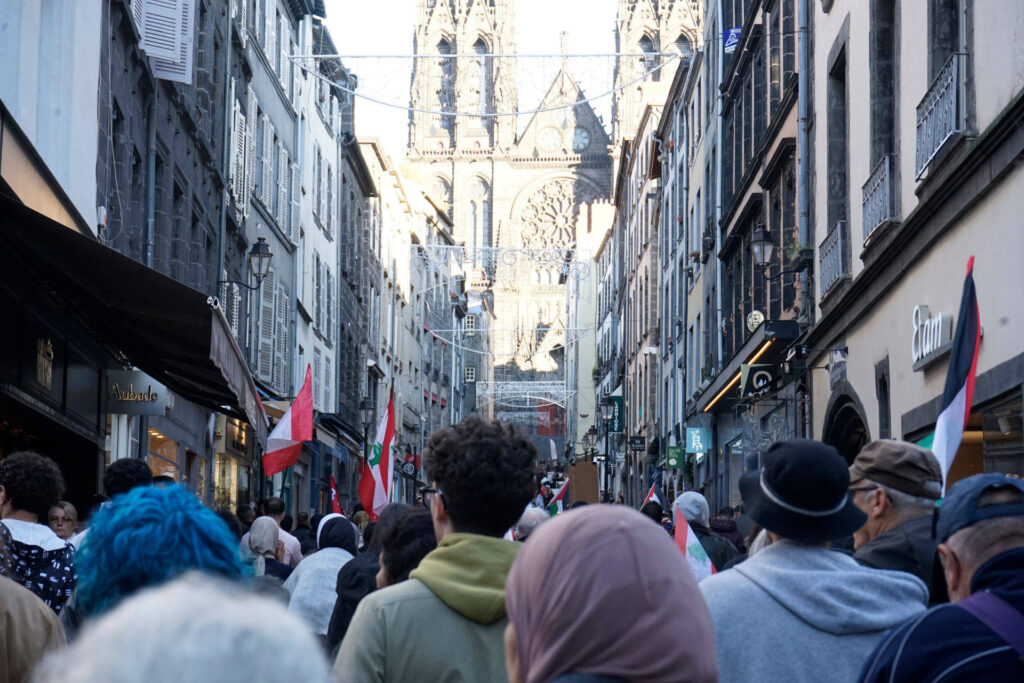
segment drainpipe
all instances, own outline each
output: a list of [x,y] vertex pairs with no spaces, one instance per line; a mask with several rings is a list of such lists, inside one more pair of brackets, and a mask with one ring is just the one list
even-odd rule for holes
[[[721,206],[722,156],[721,144],[723,132],[721,109],[722,94],[720,88],[724,68],[724,48],[722,40],[713,42],[718,57],[717,62],[718,68],[714,78],[713,86],[717,92],[715,99],[716,134],[715,145],[717,150],[715,171],[716,183],[716,193],[712,207],[714,212],[713,222],[715,226],[715,248],[716,254],[721,252],[720,230],[718,224]],[[722,268],[720,263],[716,263],[716,318],[714,338],[716,344],[717,368],[720,372],[723,368],[722,317]],[[725,31],[722,3],[718,3],[718,23],[721,33]]]
[[[686,412],[686,404],[689,394],[689,385],[688,368],[689,364],[687,340],[688,340],[688,302],[690,289],[689,282],[692,272],[686,247],[689,243],[690,230],[696,227],[690,225],[689,218],[690,212],[685,209],[689,199],[689,191],[690,173],[689,164],[685,163],[683,167],[683,197],[685,201],[682,205],[684,208],[682,213],[683,229],[683,240],[686,263],[682,273],[684,280],[684,284],[682,300],[682,354],[683,364],[681,372],[683,394],[680,402],[683,426],[682,440],[685,444]],[[688,132],[691,124],[688,117],[684,115],[680,139],[686,141],[690,139]],[[675,348],[678,356],[680,345],[677,341]],[[676,361],[676,368],[680,367]]]
[[[289,381],[289,395],[294,396],[298,393],[297,383],[301,374],[303,382],[305,378],[305,371],[300,366],[298,351],[297,316],[298,301],[297,296],[299,291],[298,282],[299,272],[303,265],[299,263],[299,245],[294,245],[291,254],[292,269],[289,320],[289,327],[290,351],[292,360]],[[301,170],[304,166],[301,162],[300,157],[302,150],[302,137],[299,123],[301,119],[300,114],[295,115],[293,129],[293,152],[290,159]],[[305,37],[304,24],[311,21],[311,17],[307,15],[296,23],[296,35],[299,53],[304,54]],[[283,233],[288,234],[291,226],[281,226]],[[285,190],[290,202],[290,187]],[[293,61],[292,68],[298,67]],[[286,169],[282,169],[283,176]],[[289,210],[289,221],[291,216]]]
[[[153,269],[154,255],[155,208],[156,176],[156,127],[157,97],[155,88],[158,85],[154,82],[154,92],[149,95],[146,108],[147,112],[147,146],[146,189],[147,193],[145,239],[144,251],[145,265]],[[148,455],[148,436],[149,418],[145,416],[139,416],[139,437],[138,450],[140,459],[146,460]]]
[[[797,153],[798,203],[798,238],[802,246],[809,242],[808,154],[809,106],[810,99],[809,86],[809,49],[808,30],[809,0],[798,0],[798,130]],[[801,307],[808,320],[813,318],[814,306],[809,290],[809,277],[807,271],[800,273],[801,283]]]
[[226,179],[230,176],[230,166],[232,162],[229,152],[232,145],[233,107],[235,84],[231,74],[232,50],[232,20],[230,7],[226,14],[226,34],[228,38],[228,44],[225,53],[225,76],[228,84],[225,90],[224,112],[225,112],[222,164],[225,180],[222,190],[222,198],[220,210],[218,232],[218,253],[217,270],[212,282],[208,282],[214,296],[218,295],[217,281],[221,279],[225,269],[226,233],[226,222],[229,199]]

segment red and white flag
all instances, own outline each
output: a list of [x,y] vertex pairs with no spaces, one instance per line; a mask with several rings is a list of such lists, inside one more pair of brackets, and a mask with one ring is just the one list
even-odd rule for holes
[[973,276],[974,257],[970,256],[968,261],[966,278],[964,284],[946,379],[941,410],[937,420],[932,449],[941,467],[943,478],[943,494],[948,474],[960,444],[971,411],[975,382],[975,377],[981,337],[981,323]]
[[331,497],[332,513],[344,514],[340,504],[337,487],[333,473],[330,475]]
[[359,496],[365,510],[370,518],[375,521],[382,510],[388,504],[391,484],[391,450],[395,432],[395,424],[393,394],[392,387],[387,407],[387,411],[378,428],[373,446],[367,457],[366,467],[363,469],[358,487]]
[[268,437],[267,442],[267,451],[262,458],[264,476],[271,476],[298,462],[303,442],[313,440],[313,404],[311,368],[308,364],[305,380],[298,394]]
[[569,481],[568,477],[557,491],[547,506],[550,516],[554,516],[563,511],[563,504]]
[[701,544],[697,536],[689,525],[678,504],[675,505],[675,526],[674,539],[677,546],[681,551],[697,582],[717,572],[707,553]]
[[662,503],[656,492],[656,484],[652,484],[652,486],[649,492],[643,502],[641,507],[647,503],[652,501],[662,505]]

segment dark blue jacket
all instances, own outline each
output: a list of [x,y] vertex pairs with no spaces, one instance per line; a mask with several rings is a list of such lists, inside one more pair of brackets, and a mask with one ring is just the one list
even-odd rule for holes
[[[954,604],[946,603],[935,607],[895,628],[882,640],[869,657],[861,674],[859,681],[913,681],[918,682],[987,681],[1024,681],[1024,659],[1000,637],[972,615]],[[971,593],[988,590],[1024,614],[1024,547],[1000,553],[986,562],[975,573],[971,582]]]

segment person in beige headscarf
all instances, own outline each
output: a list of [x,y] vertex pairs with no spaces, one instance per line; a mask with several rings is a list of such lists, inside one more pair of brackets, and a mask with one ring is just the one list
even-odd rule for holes
[[713,630],[708,610],[681,552],[659,526],[650,523],[649,518],[625,506],[594,505],[556,516],[531,535],[513,563],[506,585],[506,604],[509,620],[505,635],[506,666],[511,683],[541,683],[567,681],[630,681],[635,682],[680,681],[710,683],[718,680]]
[[287,580],[292,571],[290,566],[281,561],[283,554],[283,545],[279,540],[279,528],[275,520],[268,516],[263,516],[256,519],[249,531],[247,540],[249,548],[254,556],[254,577],[273,576],[283,581]]

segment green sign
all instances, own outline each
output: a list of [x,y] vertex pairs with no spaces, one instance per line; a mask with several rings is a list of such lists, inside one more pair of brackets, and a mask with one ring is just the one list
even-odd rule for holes
[[666,468],[678,469],[684,467],[684,448],[681,446],[668,446],[666,450]]
[[621,396],[612,396],[611,398],[614,404],[614,411],[609,426],[609,433],[624,433],[624,398]]

